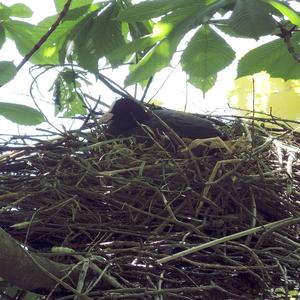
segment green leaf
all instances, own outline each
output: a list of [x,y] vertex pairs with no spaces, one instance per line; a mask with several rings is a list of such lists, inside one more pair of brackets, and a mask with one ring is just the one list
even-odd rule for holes
[[[70,10],[84,6],[90,6],[92,4],[93,0],[72,0],[70,7]],[[63,9],[66,3],[66,0],[54,0],[55,5],[57,13],[60,13]]]
[[84,68],[93,73],[98,71],[98,61],[100,58],[105,56],[109,58],[111,52],[125,44],[125,40],[122,34],[122,25],[120,21],[116,20],[116,17],[119,12],[119,6],[112,4],[104,9],[92,13],[85,17],[73,30],[68,39],[74,41],[74,51],[77,55],[79,64]]
[[[205,18],[206,18],[206,21],[217,11],[222,8],[225,4],[223,0],[215,1],[217,0],[194,0],[188,5],[184,5],[175,9],[162,18],[161,22],[168,23],[177,23],[182,21],[186,19],[191,15],[192,19],[196,19],[193,16],[197,15],[198,14],[199,15],[201,20]],[[197,21],[198,25],[202,22]]]
[[23,221],[23,222],[12,224],[14,225],[10,225],[11,228],[20,229],[28,228],[32,223],[32,221]]
[[181,64],[184,71],[186,71],[189,76],[190,81],[195,83],[200,82],[196,78],[201,78],[200,84],[196,86],[201,88],[202,82],[212,82],[211,76],[214,76],[218,72],[230,64],[235,59],[235,53],[228,43],[206,24],[198,30],[189,43],[187,48],[182,55]]
[[[48,17],[42,21],[36,26],[25,22],[14,20],[9,20],[3,23],[8,33],[9,37],[15,41],[17,48],[21,55],[25,55],[29,53],[29,52],[45,33],[46,33],[57,18],[57,16]],[[30,59],[31,62],[35,64],[59,64],[59,56],[61,48],[64,45],[66,37],[68,34],[74,27],[77,23],[76,21],[66,21],[61,23],[42,46],[34,54]]]
[[290,7],[286,5],[285,4],[275,0],[262,0],[265,2],[271,5],[276,9],[284,16],[288,18],[291,22],[299,27],[300,27],[300,18],[299,14]]
[[[153,30],[153,22],[149,21],[143,21],[145,22],[140,22],[128,23],[128,24],[123,22],[123,24],[129,25],[128,26],[128,28],[131,36],[133,40],[135,40],[143,36],[151,34]],[[122,35],[126,37],[128,35],[124,35],[124,31]]]
[[70,85],[71,84],[75,85],[75,80],[78,78],[77,73],[72,70],[66,69],[66,70],[60,73],[60,74],[65,82]]
[[168,37],[161,41],[157,46],[150,50],[148,54],[139,62],[133,70],[127,77],[125,81],[125,85],[127,86],[135,83],[140,82],[151,77],[155,73],[168,65],[171,59],[182,36],[176,36],[174,37]]
[[45,120],[42,114],[38,111],[37,110],[27,106],[18,104],[8,103],[4,102],[0,102],[0,115],[1,115],[11,121],[17,123],[21,125],[36,125],[41,123],[45,121]]
[[214,86],[217,79],[217,74],[213,74],[205,78],[197,77],[190,77],[188,81],[193,85],[203,91],[204,94],[208,91]]
[[67,13],[65,17],[63,18],[63,22],[70,20],[74,20],[78,21],[89,11],[90,5],[86,5],[74,9],[70,9]]
[[228,43],[213,30],[209,26],[205,25],[200,28],[192,38],[182,56],[181,63],[183,69],[188,74],[190,83],[204,92],[206,92],[215,85],[216,77],[216,73],[228,66],[235,58],[235,53]]
[[73,93],[72,95],[72,99],[68,98],[61,98],[61,104],[63,105],[63,109],[59,107],[59,111],[57,105],[55,111],[56,112],[56,116],[59,112],[63,112],[62,117],[69,118],[67,117],[72,117],[76,115],[84,115],[86,114],[86,110],[84,105],[82,96],[76,93]]
[[213,23],[213,25],[224,33],[232,37],[241,38],[245,37],[244,36],[238,33],[233,30],[229,23],[229,21],[228,19],[224,20],[226,19],[222,20],[218,20],[218,23]]
[[4,44],[6,39],[5,30],[2,24],[0,22],[0,49],[2,48],[3,44]]
[[163,22],[178,22],[175,20],[181,21],[184,15],[186,19],[190,16],[192,17],[190,21],[190,27],[195,27],[203,23],[203,22],[207,23],[214,15],[220,11],[225,7],[231,3],[236,2],[236,0],[203,0],[201,1],[196,1],[190,6],[185,6],[179,9],[174,11],[163,18]]
[[40,299],[40,295],[29,292],[27,292],[25,296],[24,300],[38,300]]
[[28,18],[32,17],[33,13],[31,9],[29,7],[22,3],[17,3],[11,6],[10,5],[11,15],[12,16],[24,18]]
[[73,70],[65,69],[59,73],[55,81],[54,86],[55,115],[62,113],[62,117],[69,117],[77,115],[82,115],[86,114],[86,110],[82,96],[77,92],[76,87],[81,84],[76,80],[78,77],[76,73]]
[[[34,46],[45,32],[38,27],[26,22],[15,20],[9,20],[3,23],[8,33],[8,36],[15,41],[17,48],[21,55],[25,56]],[[44,63],[44,58],[38,50],[30,60],[34,63]]]
[[57,247],[53,246],[51,249],[51,252],[54,253],[63,253],[67,254],[74,253],[75,251],[74,249],[67,247]]
[[[145,1],[137,4],[133,6],[127,8],[121,11],[118,15],[118,19],[124,21],[130,22],[137,21],[142,21],[161,16],[182,6],[188,6],[195,1],[187,0],[153,0],[151,1]],[[196,2],[204,2],[202,0]]]
[[180,41],[187,32],[197,26],[203,22],[206,22],[207,18],[211,17],[218,9],[225,5],[223,1],[218,1],[200,10],[195,11],[193,15],[190,15],[176,24],[160,22],[162,26],[164,23],[168,28],[169,34],[164,38],[153,48],[143,58],[135,67],[132,71],[127,77],[125,81],[125,85],[131,85],[149,78],[157,72],[163,68],[169,65],[171,59]]
[[10,8],[6,6],[1,3],[0,4],[0,20],[8,20],[11,14],[11,10]]
[[110,61],[113,60],[113,61],[122,60],[128,55],[137,54],[139,59],[143,57],[150,51],[151,47],[155,45],[158,41],[166,37],[168,33],[170,33],[171,29],[169,26],[165,26],[165,24],[158,23],[154,26],[153,30],[154,34],[149,34],[149,31],[147,31],[147,27],[142,23],[138,22],[139,23],[133,23],[128,25],[135,25],[136,29],[129,30],[132,36],[132,30],[134,36],[133,41],[123,45],[113,50],[108,56]]
[[[79,65],[92,73],[97,72],[98,68],[98,57],[97,57],[93,39],[90,35],[95,22],[96,12],[93,12],[85,17],[82,21],[77,24],[70,33],[67,38],[67,41],[74,41],[74,53],[76,54]],[[86,47],[88,42],[90,47]],[[67,44],[66,42],[65,46],[66,48]]]
[[136,52],[152,46],[158,41],[158,38],[150,37],[152,36],[146,36],[148,37],[143,37],[130,43],[122,45],[121,47],[117,48],[113,51],[107,56],[112,60],[121,59],[127,56]]
[[176,14],[177,21],[184,19],[188,15],[193,14],[207,6],[216,2],[222,2],[224,1],[208,0],[153,0],[151,1],[145,1],[132,6],[122,10],[118,16],[118,19],[129,22],[149,20],[149,19],[165,15],[168,16],[173,15],[172,23],[175,21],[174,17]]
[[6,61],[1,61],[0,64],[0,86],[2,86],[13,79],[15,76],[17,72],[17,68],[16,67],[12,62]]
[[267,4],[262,2],[258,0],[237,0],[234,10],[230,19],[230,24],[233,30],[237,33],[244,37],[253,38],[257,39],[262,36],[272,33],[277,27],[277,25],[275,21],[270,14],[271,8]]
[[234,2],[230,2],[222,7],[218,12],[219,13],[220,13],[222,17],[227,13],[233,11],[235,4],[235,0]]
[[[284,80],[295,79],[300,79],[300,64],[293,59],[292,55],[288,51],[286,43],[281,39],[277,39],[273,41],[265,44],[250,51],[239,61],[238,68],[238,78],[241,77],[257,73],[261,71],[265,71],[269,73],[271,77],[278,78],[283,78]],[[300,54],[300,33],[294,33],[291,41],[294,46],[296,52]]]
[[[65,47],[67,37],[76,25],[80,20],[80,19],[73,21],[71,20],[62,22],[55,30],[50,36],[47,40],[38,51],[38,54],[42,56],[44,61],[40,61],[39,64],[53,64],[64,63],[64,56],[60,57],[62,49]],[[52,16],[46,18],[37,25],[39,30],[43,32],[47,32],[47,28],[49,29],[50,27],[57,18],[57,16]],[[33,57],[33,60],[36,60],[36,57]]]

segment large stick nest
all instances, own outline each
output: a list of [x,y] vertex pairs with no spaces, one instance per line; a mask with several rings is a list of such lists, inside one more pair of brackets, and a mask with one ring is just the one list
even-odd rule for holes
[[[108,290],[91,290],[89,296],[95,299],[236,299],[272,298],[276,287],[291,289],[300,278],[299,227],[300,205],[300,189],[299,136],[288,133],[277,135],[276,140],[264,129],[250,126],[248,134],[245,126],[228,126],[229,141],[226,146],[220,142],[216,142],[213,149],[196,156],[182,147],[182,141],[176,145],[167,143],[159,136],[155,142],[140,143],[135,138],[117,139],[106,139],[96,122],[89,132],[70,132],[58,138],[23,147],[4,146],[0,162],[0,181],[1,217],[0,226],[28,248],[54,257],[57,262],[74,263],[74,254],[91,259],[101,269],[119,284]],[[67,247],[77,252],[59,254],[53,252],[54,247]],[[189,249],[189,253],[171,256]],[[278,225],[269,223],[285,220]],[[249,229],[255,229],[244,234],[242,232]],[[192,248],[203,245],[202,249]]]

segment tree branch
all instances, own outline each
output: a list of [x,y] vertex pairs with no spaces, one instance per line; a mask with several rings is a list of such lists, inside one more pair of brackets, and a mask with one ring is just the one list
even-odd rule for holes
[[28,54],[25,55],[25,56],[17,67],[17,71],[19,71],[24,65],[40,47],[46,42],[49,37],[56,29],[60,23],[67,13],[71,4],[72,0],[67,0],[67,1],[65,4],[63,9],[56,20],[51,26],[49,30],[45,33],[35,45]]
[[38,265],[33,262],[32,256],[39,264],[57,277],[60,278],[66,275],[71,266],[57,263],[43,257],[33,254],[29,255],[27,250],[16,242],[12,237],[1,228],[0,229],[0,263],[1,267],[0,272],[0,277],[14,285],[22,289],[40,292],[49,292],[58,284],[55,280],[49,277],[46,273],[42,272]]

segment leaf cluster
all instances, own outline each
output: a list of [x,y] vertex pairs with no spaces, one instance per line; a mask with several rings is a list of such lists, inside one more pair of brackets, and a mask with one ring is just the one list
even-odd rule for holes
[[[45,65],[75,65],[98,77],[99,60],[103,59],[108,67],[117,68],[125,64],[131,65],[124,85],[142,84],[162,69],[169,66],[175,54],[179,55],[182,69],[187,73],[189,82],[206,93],[215,84],[218,73],[233,62],[237,56],[227,37],[259,39],[264,36],[274,36],[274,40],[252,50],[239,60],[237,72],[240,77],[266,70],[271,76],[282,78],[286,80],[299,78],[300,69],[295,61],[300,53],[299,36],[297,29],[300,25],[300,14],[292,8],[289,1],[281,0],[147,0],[134,4],[129,0],[94,1],[90,0],[73,0],[67,8],[67,0],[54,0],[58,15],[50,16],[35,25],[18,19],[31,17],[32,13],[30,8],[21,3],[10,6],[0,5],[0,47],[9,38],[14,41],[20,54],[25,56],[35,49],[28,59],[34,64]],[[53,89],[57,113],[64,111],[67,116],[85,113],[83,95],[78,92],[78,84],[74,84],[65,78],[66,72],[74,72],[65,68],[59,73]],[[0,85],[5,84],[14,77],[20,66],[16,66],[11,62],[0,62]],[[60,13],[64,12],[63,18],[47,38],[43,38],[45,34],[54,25]],[[184,45],[187,34],[192,36]]]

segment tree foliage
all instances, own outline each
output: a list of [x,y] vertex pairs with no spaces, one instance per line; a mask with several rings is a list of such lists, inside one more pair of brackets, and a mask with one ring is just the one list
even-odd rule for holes
[[[63,111],[65,116],[70,116],[85,113],[83,96],[79,90],[78,80],[75,75],[67,79],[67,74],[75,73],[84,71],[99,77],[98,63],[99,59],[105,59],[108,67],[117,68],[125,64],[131,64],[124,85],[141,84],[169,65],[175,53],[181,54],[180,63],[191,84],[205,92],[212,88],[217,78],[217,74],[235,60],[235,51],[226,40],[226,36],[257,39],[266,35],[273,36],[274,40],[252,50],[239,60],[237,70],[238,78],[265,70],[273,77],[287,79],[298,79],[300,75],[299,62],[300,58],[299,34],[296,29],[300,26],[300,15],[290,5],[290,1],[278,0],[147,0],[134,4],[129,0],[94,1],[90,0],[54,0],[57,14],[48,17],[35,25],[19,19],[32,17],[32,9],[21,3],[8,6],[1,4],[0,17],[0,47],[4,44],[7,38],[11,39],[24,59],[18,67],[11,62],[0,62],[1,75],[0,84],[8,83],[27,61],[47,67],[52,66],[62,66],[62,70],[58,75],[53,90],[57,112]],[[188,33],[192,36],[187,44],[182,43]],[[12,121],[23,122],[17,116]]]

